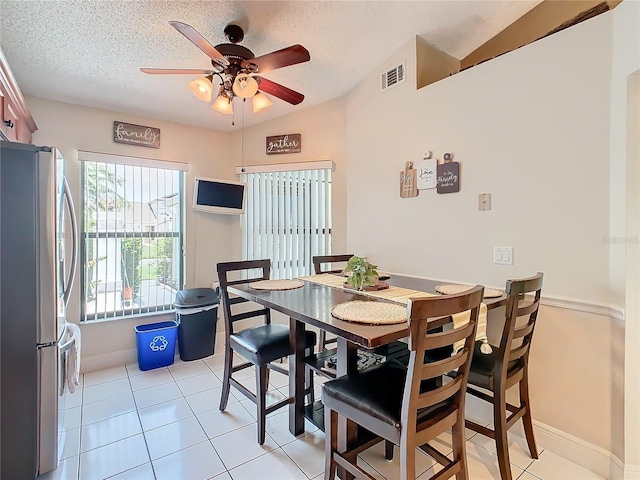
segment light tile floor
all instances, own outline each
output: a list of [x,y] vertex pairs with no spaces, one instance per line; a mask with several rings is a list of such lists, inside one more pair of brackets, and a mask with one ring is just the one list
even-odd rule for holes
[[[304,434],[296,438],[288,432],[288,411],[282,409],[268,416],[266,442],[261,447],[256,440],[255,406],[232,388],[227,411],[218,411],[223,365],[222,348],[216,356],[184,363],[177,358],[173,365],[143,372],[134,364],[86,373],[76,392],[68,397],[65,418],[66,439],[62,462],[57,470],[38,478],[42,480],[97,480],[109,478],[115,480],[317,480],[323,478],[324,460],[324,433],[307,421]],[[597,475],[541,447],[540,458],[535,462],[530,458],[524,440],[510,435],[510,451],[514,478],[522,480],[579,480],[600,479]],[[474,480],[499,479],[498,465],[492,440],[468,430],[467,450],[470,478]],[[391,480],[399,478],[398,453],[393,462],[385,462],[381,443],[360,455],[359,464],[376,479]],[[271,372],[269,402],[284,398],[288,393],[287,376]],[[418,479],[423,480],[433,475],[434,461],[418,449]],[[437,440],[442,450],[450,449],[450,436],[444,434]],[[254,372],[246,371],[246,386],[254,388]],[[316,396],[320,395],[322,380],[317,377]]]

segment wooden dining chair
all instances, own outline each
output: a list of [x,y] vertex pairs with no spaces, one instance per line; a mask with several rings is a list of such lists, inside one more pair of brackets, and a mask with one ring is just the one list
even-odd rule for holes
[[[499,346],[492,346],[494,353],[486,354],[480,352],[480,342],[476,343],[468,381],[468,393],[492,404],[494,421],[493,430],[468,420],[466,424],[467,428],[487,436],[495,440],[500,472],[502,480],[512,480],[509,456],[507,430],[522,417],[526,439],[532,459],[537,459],[538,455],[534,436],[529,395],[528,374],[529,354],[539,307],[543,278],[543,273],[538,272],[534,277],[507,281],[505,291],[508,297],[506,307],[505,322]],[[506,402],[506,391],[518,384],[520,401],[519,407]],[[490,394],[473,387],[480,387]]]
[[[244,284],[269,279],[271,267],[270,259],[260,260],[217,263],[217,268],[225,327],[225,357],[223,383],[219,410],[224,411],[227,405],[231,386],[233,386],[257,405],[258,444],[262,445],[265,440],[265,421],[268,414],[292,402],[291,397],[266,407],[266,394],[268,389],[270,369],[287,375],[289,371],[272,362],[294,353],[289,340],[289,326],[272,323],[269,308],[262,308],[257,310],[233,312],[232,306],[249,301],[239,297],[229,297],[228,286]],[[256,395],[232,376],[234,373],[252,366],[256,367]],[[307,368],[305,372],[305,393],[313,402],[313,382],[312,371]],[[315,332],[306,331],[306,355],[310,354],[315,346],[316,336]],[[241,329],[236,327],[236,322],[263,317],[263,323]],[[234,352],[248,361],[234,366]],[[229,278],[244,274],[245,278]]]
[[[338,254],[334,255],[313,256],[312,259],[315,274],[332,273],[341,273],[346,265],[346,262],[354,255],[350,254]],[[319,335],[318,349],[321,351],[327,350],[327,344],[336,343],[336,337],[327,339],[326,332],[325,330],[320,330]],[[336,264],[344,264],[341,268],[336,267]],[[328,264],[332,266],[327,267]]]
[[[387,440],[400,447],[400,480],[416,480],[415,468],[416,448],[420,448],[445,467],[431,478],[445,479],[455,475],[457,480],[468,479],[464,430],[465,394],[477,326],[477,320],[484,289],[480,284],[471,289],[456,295],[410,299],[408,309],[410,335],[409,340],[410,354],[408,366],[392,361],[361,373],[341,377],[324,384],[322,396],[325,410],[325,480],[334,480],[337,466],[359,479],[372,479],[357,464],[357,454],[380,441]],[[338,441],[338,415],[348,418],[377,437],[363,444],[345,448]],[[452,430],[452,460],[427,443],[451,427]],[[450,346],[463,339],[465,347],[450,356],[435,362],[427,360],[431,351]],[[429,319],[448,317],[453,328],[436,332],[428,331]],[[450,315],[470,310],[469,322],[454,328]],[[437,380],[454,369],[460,373],[454,380],[444,383]]]

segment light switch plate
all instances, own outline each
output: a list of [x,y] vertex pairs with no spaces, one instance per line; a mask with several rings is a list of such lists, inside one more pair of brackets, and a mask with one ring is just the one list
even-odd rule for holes
[[513,247],[494,247],[494,264],[507,265],[513,265]]
[[478,208],[480,211],[484,211],[491,210],[491,194],[489,193],[481,193],[483,194],[479,194],[478,203]]

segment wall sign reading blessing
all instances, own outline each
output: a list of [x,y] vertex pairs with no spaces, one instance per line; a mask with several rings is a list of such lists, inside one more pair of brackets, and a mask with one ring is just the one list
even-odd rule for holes
[[126,122],[113,121],[113,141],[119,143],[128,144],[153,148],[160,148],[160,129],[158,128],[125,123]]
[[266,137],[266,154],[278,154],[301,153],[301,134],[285,134],[287,135],[271,136]]

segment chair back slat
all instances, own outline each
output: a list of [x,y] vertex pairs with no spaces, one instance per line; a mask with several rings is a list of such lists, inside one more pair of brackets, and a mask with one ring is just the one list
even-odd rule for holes
[[505,291],[508,294],[514,294],[519,295],[526,294],[534,292],[541,290],[543,281],[543,275],[540,271],[537,274],[531,277],[522,279],[512,280],[507,280],[507,285]]
[[539,271],[534,277],[506,281],[505,292],[507,296],[507,303],[505,312],[505,321],[496,363],[496,368],[505,379],[509,368],[501,368],[516,360],[522,360],[519,368],[526,368],[531,342],[535,329],[535,325],[539,309],[543,279],[543,274]]
[[473,324],[468,322],[462,326],[455,329],[443,332],[433,333],[427,337],[424,344],[424,349],[429,350],[439,348],[454,344],[459,341],[465,338],[470,334],[469,330],[473,328]]
[[235,322],[268,314],[269,309],[261,309],[252,311],[236,313],[231,316],[231,322]]
[[[417,317],[424,317],[426,312],[428,312],[429,318],[444,317],[468,311],[475,307],[475,303],[469,298],[474,296],[466,294],[473,291],[478,285],[476,286],[464,292],[455,295],[420,297],[414,297],[409,299],[415,309],[415,313]],[[435,300],[445,300],[446,298],[447,302],[439,302]],[[423,299],[427,302],[422,302]]]
[[517,316],[519,317],[531,314],[538,310],[539,306],[539,301],[535,301],[530,304],[523,306],[518,306],[517,311]]
[[324,265],[325,264],[341,263],[346,262],[354,255],[351,254],[340,254],[336,255],[330,255],[316,256],[312,257],[312,262],[314,266],[314,274],[331,273],[341,273],[344,269],[336,268],[325,268]]
[[520,359],[528,354],[530,345],[527,341],[521,345],[515,348],[509,349],[508,362]]
[[[471,360],[480,305],[483,297],[484,287],[477,285],[461,294],[434,297],[412,298],[408,304],[410,337],[409,341],[410,353],[402,407],[401,422],[406,425],[414,424],[420,410],[446,400],[450,400],[452,405],[464,412],[464,399]],[[469,321],[464,325],[448,330],[429,333],[428,326],[430,320],[448,318],[453,328],[452,315],[470,310]],[[438,377],[457,368],[458,376],[450,382],[435,387],[427,392],[422,391],[424,381]],[[449,358],[439,359],[433,355],[443,355],[435,349],[452,346],[461,339],[466,339],[461,351]]]
[[468,353],[467,351],[463,349],[455,354],[442,360],[436,361],[422,367],[422,372],[420,375],[421,380],[428,380],[433,378],[437,378],[450,372],[455,370],[464,364],[467,359]]
[[460,393],[464,386],[461,377],[459,376],[453,380],[434,390],[419,394],[417,401],[415,403],[416,410],[430,407],[450,398]]
[[524,337],[528,335],[533,331],[535,324],[535,323],[530,322],[525,325],[521,327],[517,327],[514,331],[514,335],[513,336],[514,340],[520,338]]
[[[229,336],[233,334],[233,326],[234,322],[251,318],[263,316],[266,324],[271,323],[270,310],[263,308],[257,310],[233,313],[231,307],[233,305],[246,302],[246,299],[238,300],[238,297],[230,298],[228,290],[229,286],[241,285],[260,280],[266,280],[270,278],[271,262],[269,259],[258,260],[225,262],[217,263],[218,280],[220,285],[220,294],[223,310],[223,315],[225,323],[225,336]],[[234,279],[230,279],[230,275],[237,275],[240,274],[248,278]]]
[[269,279],[267,278],[269,277],[265,278],[265,273],[262,273],[262,274],[241,279],[232,280],[228,280],[226,283],[227,286],[232,286],[245,284],[257,281]]

